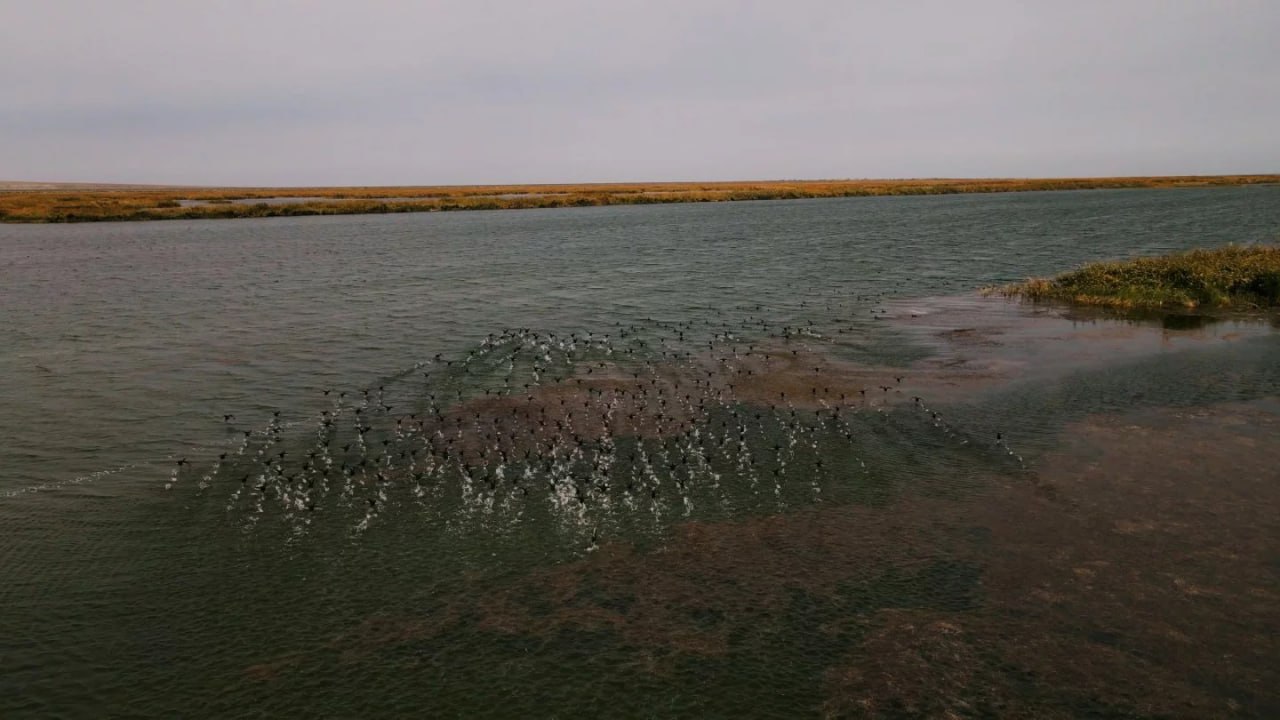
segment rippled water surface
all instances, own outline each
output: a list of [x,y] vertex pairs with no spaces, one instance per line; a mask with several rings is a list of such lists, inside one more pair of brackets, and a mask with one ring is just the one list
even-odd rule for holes
[[1280,713],[1280,654],[1269,630],[1280,625],[1280,527],[1270,511],[1280,499],[1280,337],[1271,318],[1118,319],[976,298],[974,289],[1103,259],[1218,244],[1274,241],[1280,233],[1280,187],[763,202],[409,215],[0,227],[0,573],[0,717],[207,716],[813,716],[1270,717]]

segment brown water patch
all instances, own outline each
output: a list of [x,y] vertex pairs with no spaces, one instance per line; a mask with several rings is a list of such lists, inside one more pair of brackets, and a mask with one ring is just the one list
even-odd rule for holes
[[789,409],[816,411],[832,408],[878,407],[897,402],[911,402],[912,393],[942,382],[953,382],[961,373],[935,372],[915,377],[901,370],[863,366],[834,359],[821,347],[770,343],[739,354],[727,348],[657,364],[639,365],[600,361],[578,365],[572,377],[527,387],[524,392],[482,395],[459,401],[435,413],[399,416],[400,425],[414,427],[426,438],[440,432],[446,439],[431,441],[438,450],[442,442],[466,461],[476,461],[500,452],[512,457],[540,453],[557,444],[590,442],[615,437],[658,438],[678,436],[706,423],[709,413],[742,405],[761,411],[779,412]]
[[1279,706],[1280,646],[1271,629],[1280,626],[1280,587],[1274,566],[1280,554],[1280,525],[1273,511],[1280,503],[1280,416],[1264,405],[1225,405],[1193,410],[1158,410],[1137,415],[1095,417],[1069,428],[1060,450],[1043,460],[1041,481],[1057,488],[1056,500],[1012,484],[973,509],[972,520],[991,530],[992,554],[982,579],[987,601],[981,611],[963,614],[882,614],[883,626],[828,677],[828,712],[878,717],[904,711],[964,717],[984,713],[1071,717],[1092,706],[1122,707],[1139,714],[1178,717],[1273,716]]
[[724,356],[702,359],[707,364],[718,363],[723,357],[726,377],[723,381],[739,402],[762,407],[793,407],[810,410],[834,406],[874,405],[904,398],[910,390],[918,388],[920,378],[899,369],[861,365],[834,358],[820,340],[783,342],[774,340],[756,345],[754,351],[736,357]]
[[[593,366],[590,377],[571,378],[535,386],[521,394],[481,396],[460,402],[433,416],[418,418],[402,417],[401,422],[417,423],[421,432],[429,437],[438,430],[445,434],[452,448],[465,459],[477,460],[483,452],[504,452],[515,457],[573,439],[583,442],[618,436],[658,438],[686,433],[695,421],[696,404],[705,401],[711,390],[693,385],[693,378],[670,367],[646,377],[635,378],[614,363]],[[466,430],[456,437],[458,428]]]
[[[886,510],[849,506],[762,517],[736,522],[692,522],[679,525],[659,551],[645,552],[626,542],[605,544],[587,559],[532,571],[517,581],[497,588],[467,587],[439,610],[423,617],[373,617],[332,641],[347,661],[357,661],[382,646],[427,640],[461,626],[491,633],[553,640],[567,631],[610,632],[625,644],[643,652],[652,671],[665,673],[676,658],[724,656],[734,650],[733,635],[745,630],[755,635],[775,631],[799,593],[826,603],[870,588],[872,602],[896,601],[877,585],[887,576],[896,583],[918,586],[925,596],[932,592],[923,579],[941,562],[970,563],[977,559],[965,529],[945,517],[946,502],[912,497]],[[821,631],[830,635],[846,635],[866,619],[856,615],[833,618]]]
[[[907,583],[944,557],[955,561],[972,556],[955,528],[937,527],[926,533],[916,519],[936,515],[926,508],[934,502],[914,499],[886,511],[851,507],[773,516],[732,523],[691,522],[678,526],[659,552],[639,553],[627,543],[608,544],[589,559],[534,572],[519,585],[487,596],[479,605],[480,628],[552,638],[566,630],[611,630],[626,644],[663,655],[723,655],[732,649],[731,635],[742,630],[769,631],[785,616],[797,592],[827,600],[841,595],[841,587],[860,578],[872,583],[889,572],[900,573]],[[840,632],[838,622],[828,630]]]
[[[968,500],[906,497],[886,507],[840,506],[727,522],[691,522],[678,526],[658,550],[646,551],[626,542],[608,543],[583,560],[533,570],[495,587],[474,577],[428,614],[373,617],[329,644],[347,662],[364,662],[387,647],[430,640],[463,627],[487,635],[537,638],[550,644],[567,631],[606,633],[632,652],[634,670],[666,677],[682,658],[724,658],[768,648],[770,636],[792,625],[798,597],[819,609],[807,628],[843,648],[828,659],[822,712],[830,716],[1063,717],[1097,714],[1185,717],[1269,717],[1280,707],[1280,647],[1272,630],[1280,625],[1280,587],[1274,566],[1280,554],[1280,417],[1273,402],[1092,417],[1066,429],[1059,449],[1042,460],[1040,477],[993,477],[988,491]],[[948,581],[949,569],[977,569],[976,585]],[[253,675],[272,675],[293,662],[262,665]]]

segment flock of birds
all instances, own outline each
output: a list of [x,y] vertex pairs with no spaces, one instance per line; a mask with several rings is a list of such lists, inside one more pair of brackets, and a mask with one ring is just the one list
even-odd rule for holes
[[[780,324],[749,314],[736,321],[644,322],[603,333],[545,333],[522,327],[491,334],[462,357],[435,356],[376,386],[354,390],[320,389],[327,406],[310,420],[286,421],[278,410],[260,427],[244,429],[231,412],[221,416],[229,438],[202,471],[184,457],[177,460],[164,487],[195,486],[201,494],[224,493],[226,511],[250,529],[266,518],[280,518],[294,533],[304,534],[322,518],[339,520],[352,533],[361,534],[398,509],[430,514],[449,526],[513,524],[544,518],[593,550],[608,530],[642,522],[654,526],[703,513],[722,514],[816,502],[827,494],[874,483],[870,461],[884,467],[886,453],[910,453],[922,432],[957,446],[972,442],[910,391],[910,378],[899,372],[854,388],[845,376],[832,379],[818,358],[857,326],[822,332],[810,320]],[[1001,434],[993,445],[1012,456]]]

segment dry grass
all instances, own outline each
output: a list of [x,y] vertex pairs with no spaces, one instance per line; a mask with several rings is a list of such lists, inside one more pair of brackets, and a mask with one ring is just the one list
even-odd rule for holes
[[[1203,176],[1030,179],[935,179],[537,185],[382,187],[215,188],[12,184],[0,185],[0,222],[72,222],[129,220],[186,219],[537,208],[632,204],[905,195],[918,195],[1088,189],[1199,187],[1280,183],[1280,175],[1251,175],[1247,176]],[[268,204],[262,200],[283,197],[316,199],[291,204]],[[183,206],[183,201],[201,201],[196,206]]]
[[1127,309],[1194,308],[1252,309],[1280,307],[1280,246],[1232,246],[1210,250],[1197,250],[1165,256],[1091,264],[1051,279],[1035,279],[985,292],[1037,301],[1063,301],[1075,304]]

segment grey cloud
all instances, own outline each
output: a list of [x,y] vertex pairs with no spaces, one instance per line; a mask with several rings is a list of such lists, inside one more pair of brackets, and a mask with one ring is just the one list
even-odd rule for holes
[[973,176],[1277,171],[1280,161],[1280,95],[1271,73],[1280,58],[1280,5],[1268,2],[844,2],[386,2],[9,2],[0,36],[0,178],[249,184],[435,183],[777,177]]

